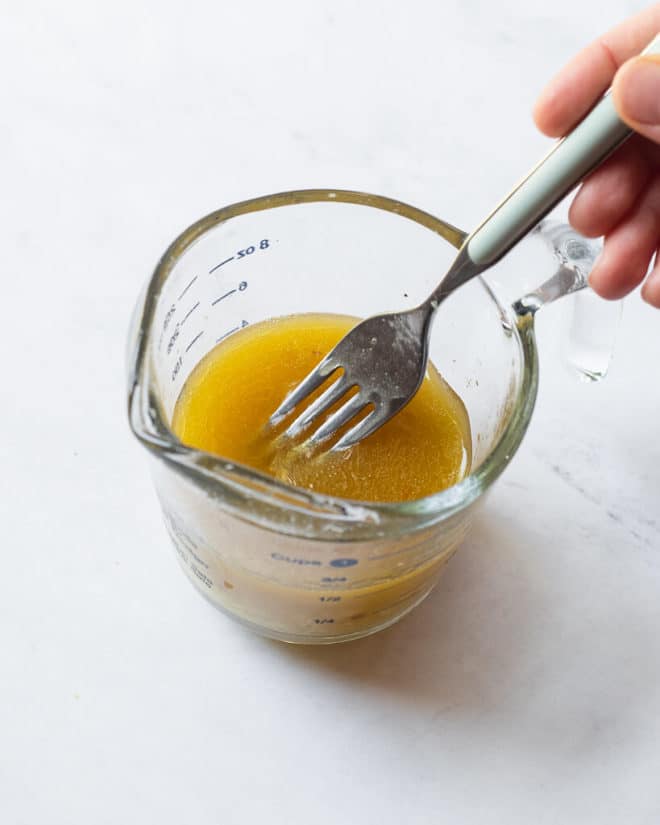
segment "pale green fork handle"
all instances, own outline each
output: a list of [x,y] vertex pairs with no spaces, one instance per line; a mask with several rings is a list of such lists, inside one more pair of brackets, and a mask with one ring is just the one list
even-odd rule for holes
[[[512,191],[471,235],[467,245],[468,255],[475,264],[486,267],[492,265],[510,249],[591,171],[632,134],[630,128],[619,119],[609,91],[573,131],[555,145],[545,158]],[[642,54],[660,54],[660,33],[658,34]]]

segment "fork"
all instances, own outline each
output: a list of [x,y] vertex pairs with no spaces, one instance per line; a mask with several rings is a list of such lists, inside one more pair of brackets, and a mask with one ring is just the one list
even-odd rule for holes
[[[351,447],[377,430],[411,400],[421,384],[426,371],[432,322],[439,307],[452,292],[496,263],[532,229],[553,207],[633,133],[618,117],[609,90],[583,120],[546,155],[465,240],[452,264],[440,283],[424,302],[410,310],[373,316],[356,324],[284,400],[268,421],[276,427],[325,382],[333,373],[341,371],[335,381],[291,422],[282,435],[295,438],[346,396],[345,402],[333,412],[308,436],[306,443],[312,448],[331,438],[358,416],[371,409],[330,448],[335,451]],[[660,53],[659,34],[643,53]]]

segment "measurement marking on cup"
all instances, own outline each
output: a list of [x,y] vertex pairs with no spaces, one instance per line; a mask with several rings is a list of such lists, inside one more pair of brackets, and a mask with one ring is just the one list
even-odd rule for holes
[[242,292],[246,290],[248,285],[247,281],[241,281],[236,288],[230,290],[216,299],[211,302],[211,306],[214,306],[223,300],[229,297],[238,291]]
[[181,324],[177,323],[173,333],[168,343],[167,348],[167,354],[170,355],[173,349],[175,343],[180,333],[180,325]]
[[174,365],[171,376],[171,380],[173,383],[176,379],[181,369],[182,365],[182,359],[180,355]]
[[197,279],[198,276],[196,274],[184,289],[178,297],[179,302],[182,299],[186,293],[194,283]]
[[322,562],[317,559],[312,559],[301,557],[294,557],[283,554],[279,552],[271,552],[271,559],[291,564],[306,566],[321,566]]
[[238,290],[235,288],[216,299],[211,302],[211,305],[214,306],[226,298],[230,296],[236,292]]
[[166,330],[172,318],[176,311],[176,305],[172,304],[167,313],[164,319],[162,327],[163,332]]
[[219,268],[233,260],[235,256],[231,256],[218,264],[211,269],[209,270],[209,274],[211,274]]
[[232,328],[225,333],[216,340],[216,344],[220,343],[223,340],[232,334],[247,326],[249,322],[245,320],[242,320],[240,325]]
[[186,348],[185,352],[187,353],[192,347],[200,338],[203,334],[203,330],[196,335],[190,342]]
[[192,312],[200,306],[200,301],[198,301],[186,314],[182,319],[179,324],[183,324],[188,318],[192,313]]
[[165,333],[175,313],[177,308],[175,304],[172,304],[165,317],[163,321],[161,333],[159,340],[158,347],[159,351],[162,346]]
[[270,240],[265,238],[259,241],[257,245],[250,245],[242,249],[237,250],[236,254],[222,261],[209,270],[209,274],[211,274],[218,269],[233,260],[247,257],[261,250],[266,250],[270,248]]
[[225,339],[225,338],[238,331],[241,328],[238,326],[231,329],[225,333],[217,339],[216,340],[216,344],[220,342]]

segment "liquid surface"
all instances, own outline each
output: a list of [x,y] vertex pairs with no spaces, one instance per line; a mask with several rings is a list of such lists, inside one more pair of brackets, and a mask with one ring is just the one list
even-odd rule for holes
[[352,448],[335,453],[319,450],[311,455],[305,446],[276,437],[291,422],[289,417],[275,432],[266,426],[270,416],[284,398],[357,321],[353,317],[312,314],[278,318],[247,327],[216,346],[197,365],[186,382],[175,405],[171,429],[183,443],[261,471],[291,485],[350,499],[386,502],[412,500],[437,492],[460,481],[470,469],[471,445],[469,419],[462,401],[431,365],[414,400],[375,433]]

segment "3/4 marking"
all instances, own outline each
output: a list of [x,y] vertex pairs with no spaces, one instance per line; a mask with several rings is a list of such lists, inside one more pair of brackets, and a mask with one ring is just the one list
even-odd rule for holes
[[218,264],[211,269],[209,270],[209,274],[211,274],[219,268],[233,260],[235,256],[231,256]]
[[186,314],[180,322],[180,324],[183,324],[188,318],[192,313],[192,312],[200,306],[200,301],[198,301]]
[[185,352],[187,353],[192,347],[201,337],[202,336],[204,331],[203,330],[197,334],[190,342],[187,346]]
[[194,283],[197,279],[198,276],[196,274],[184,289],[178,297],[179,302],[182,299],[186,293]]

